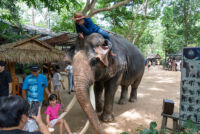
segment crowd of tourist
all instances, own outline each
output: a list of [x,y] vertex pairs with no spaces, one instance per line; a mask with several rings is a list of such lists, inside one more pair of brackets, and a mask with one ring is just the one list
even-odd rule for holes
[[[63,112],[62,107],[62,101],[60,95],[61,89],[65,89],[62,78],[60,74],[58,66],[51,66],[50,71],[51,76],[50,80],[52,84],[52,93],[48,89],[48,82],[47,77],[43,74],[39,72],[41,68],[37,65],[32,65],[30,69],[32,73],[26,77],[23,83],[22,90],[22,96],[12,95],[12,80],[11,75],[6,69],[6,63],[0,60],[0,134],[30,134],[49,134],[52,129],[55,125],[59,125],[59,133],[62,134],[63,132],[63,125],[68,134],[72,134],[70,128],[68,124],[65,119],[58,118],[59,114],[59,111]],[[41,109],[43,104],[44,96],[45,91],[48,96],[48,100],[49,104],[45,112],[46,118],[46,124],[42,121],[41,114]],[[68,75],[69,79],[69,93],[73,92],[73,70],[72,66],[67,66],[65,70]]]
[[168,64],[168,70],[171,71],[180,71],[181,69],[181,59],[180,61],[176,61],[176,59],[174,58],[169,58],[168,61],[167,66]]

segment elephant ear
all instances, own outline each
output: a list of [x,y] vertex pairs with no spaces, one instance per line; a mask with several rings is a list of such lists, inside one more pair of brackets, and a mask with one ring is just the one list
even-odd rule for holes
[[108,64],[108,54],[110,50],[108,46],[97,46],[99,47],[95,47],[94,50],[96,53],[96,54],[95,58],[100,60],[107,68]]

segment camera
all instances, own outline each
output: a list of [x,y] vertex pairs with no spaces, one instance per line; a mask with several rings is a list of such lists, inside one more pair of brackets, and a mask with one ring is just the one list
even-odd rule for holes
[[40,105],[40,102],[36,101],[32,101],[30,107],[29,112],[28,110],[28,115],[31,119],[32,117],[33,116],[37,116]]

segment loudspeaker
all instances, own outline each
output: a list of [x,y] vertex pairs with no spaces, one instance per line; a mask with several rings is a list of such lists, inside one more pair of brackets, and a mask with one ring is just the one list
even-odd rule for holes
[[165,114],[172,115],[174,110],[174,101],[173,100],[163,99],[163,113]]

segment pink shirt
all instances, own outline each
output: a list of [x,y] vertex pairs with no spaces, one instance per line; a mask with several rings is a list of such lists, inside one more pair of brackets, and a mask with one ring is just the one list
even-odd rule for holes
[[50,116],[50,121],[54,119],[57,119],[58,117],[58,112],[61,108],[61,105],[60,104],[56,104],[56,107],[53,107],[49,105],[46,110],[45,113],[46,114]]

